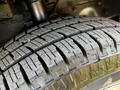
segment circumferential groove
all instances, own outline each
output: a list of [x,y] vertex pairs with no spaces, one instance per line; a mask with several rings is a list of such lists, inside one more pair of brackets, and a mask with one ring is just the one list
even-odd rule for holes
[[100,49],[100,50],[103,54],[103,48],[101,44],[98,40],[88,33],[87,33],[98,45]]
[[65,55],[59,48],[59,46],[58,48],[55,44],[54,47],[55,45],[56,49],[60,54],[66,64],[69,65],[69,63],[68,59]]
[[29,79],[24,69],[20,63],[17,64],[20,66],[20,70],[26,83],[29,85],[31,84]]
[[86,51],[83,46],[78,43],[77,41],[72,38],[71,38],[75,44],[79,47],[82,52],[85,58],[86,57],[87,59],[87,55]]
[[4,75],[2,73],[3,78],[3,82],[6,90],[10,90],[8,83]]
[[40,62],[42,66],[47,74],[51,74],[50,73],[49,69],[45,62],[40,56],[39,54],[35,52],[32,48],[28,47],[25,47],[28,49],[33,53],[37,55],[38,59]]
[[107,33],[103,31],[103,32],[113,40],[114,46],[116,49],[117,51],[117,43],[113,37]]

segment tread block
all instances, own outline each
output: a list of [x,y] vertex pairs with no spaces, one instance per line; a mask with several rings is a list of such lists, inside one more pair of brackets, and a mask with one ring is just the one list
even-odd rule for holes
[[106,27],[107,26],[101,23],[95,22],[85,22],[85,24],[86,24],[93,27],[98,28]]
[[78,45],[80,49],[81,49],[83,54],[85,55],[83,56],[87,58],[85,59],[87,59],[89,63],[93,63],[97,61],[98,61],[98,55],[99,57],[98,53],[100,53],[100,52],[99,48],[97,44],[94,40],[93,41],[91,37],[90,39],[90,36],[88,34],[84,33],[71,37],[78,43],[80,43]]
[[2,50],[0,53],[0,59],[1,59],[6,56],[8,55],[6,54],[10,53],[6,50]]
[[14,40],[12,38],[11,40],[6,43],[5,42],[4,48],[5,48],[10,45],[10,44],[14,42]]
[[113,20],[109,20],[110,23],[114,25],[119,27],[120,25],[120,23]]
[[6,47],[7,51],[11,51],[10,52],[23,45],[22,44],[22,43],[18,41],[14,41],[16,42],[10,44],[10,45]]
[[113,39],[107,35],[102,31],[101,30],[97,30],[92,32],[96,33],[98,36],[99,36],[104,39],[104,37],[109,45],[110,45],[109,50],[109,54],[114,54],[118,51],[116,51],[116,46],[115,48],[116,44],[115,46]]
[[79,32],[79,30],[69,27],[64,27],[62,28],[61,28],[55,31],[56,32],[57,32],[63,35],[69,36],[75,34]]
[[39,38],[35,38],[37,39],[33,39],[38,42],[44,46],[44,45],[48,43],[44,40]]
[[79,23],[79,24],[70,25],[73,27],[77,29],[81,32],[88,31],[88,30],[92,30],[93,28],[94,27],[89,26],[88,25],[83,23]]
[[4,73],[5,78],[7,82],[10,89],[11,90],[15,90],[19,88],[20,88],[20,86],[24,83],[25,83],[24,79],[21,72],[20,73],[20,68],[18,64],[16,64],[16,65],[12,67],[6,71]]
[[15,40],[18,40],[22,37],[26,35],[24,31],[23,33],[21,33],[15,37]]
[[41,36],[44,40],[45,38],[45,41],[50,42],[56,41],[57,40],[63,38],[63,35],[60,34],[56,32],[51,32],[45,35]]
[[55,22],[63,21],[62,20],[61,18],[60,18],[56,18],[58,19],[54,19],[50,21],[54,23]]
[[10,65],[10,64],[5,58],[1,60],[3,61],[3,62],[6,67]]
[[0,90],[6,90],[3,80],[3,76],[1,74],[0,76]]
[[39,27],[43,27],[46,26],[50,24],[50,22],[44,22],[40,24]]
[[109,22],[111,21],[107,22],[109,21],[98,21],[96,22],[101,23],[107,27],[112,27],[110,26],[114,27],[115,25],[111,23]]
[[76,22],[68,20],[64,20],[60,22],[56,22],[59,24],[63,26],[64,26],[76,23]]
[[13,51],[12,53],[13,57],[13,59],[17,61],[17,60],[21,58],[21,56],[17,51]]
[[60,23],[64,25],[69,25],[81,22],[83,20],[78,17],[74,18],[72,17],[67,19],[66,17],[66,19],[59,22],[57,23]]
[[21,50],[25,53],[27,54],[31,52],[30,50],[23,46],[19,48],[21,49],[19,50]]
[[[95,32],[99,35],[101,36],[106,39],[107,42],[110,46],[110,54],[114,54],[118,51],[117,50],[114,40],[103,32],[104,31],[99,30],[95,30],[97,31],[93,31]],[[100,35],[100,34],[101,34],[102,35]]]
[[25,32],[30,33],[35,30],[40,29],[36,26],[32,27]]
[[36,37],[35,35],[30,34],[26,34],[26,35],[20,38],[19,41],[19,42],[24,43],[28,42],[32,39]]
[[30,81],[31,85],[33,88],[34,89],[38,89],[36,88],[42,87],[47,84],[47,82],[51,81],[51,77],[47,75],[40,62],[38,59],[38,57],[34,54],[29,57],[25,58],[26,59],[20,62],[20,63],[25,71]]
[[[119,29],[113,29],[110,28],[106,29],[102,29],[102,30],[114,39],[117,47],[116,47],[119,53],[120,51],[120,38],[119,40],[120,36]],[[118,31],[118,32],[117,33],[117,31]]]
[[27,47],[29,47],[33,49],[34,50],[38,49],[40,47],[38,46],[33,43],[30,42],[24,45]]
[[60,52],[64,52],[63,53],[68,60],[69,63],[68,68],[71,69],[75,68],[75,67],[79,66],[84,63],[86,63],[86,61],[84,59],[83,55],[81,51],[75,43],[69,38],[68,39],[60,41],[60,42],[55,43],[55,45],[62,51]]
[[6,66],[2,60],[0,62],[0,67],[3,71],[6,67]]
[[41,28],[39,28],[39,29],[32,32],[30,33],[33,35],[41,36],[42,35],[46,33],[51,31],[51,29]]
[[[27,60],[24,60],[20,62],[20,63],[24,69],[29,79],[31,79],[35,77],[36,75],[37,74],[33,71],[32,70],[32,69],[26,61]],[[28,58],[27,59],[28,61]],[[30,60],[30,59],[29,58],[29,60]]]
[[74,17],[71,16],[67,16],[69,17],[61,17],[64,19],[72,19]]
[[[109,38],[111,41],[110,37],[109,37],[103,33],[101,35],[100,32],[98,33],[95,31],[91,32],[90,30],[88,33],[93,39],[94,37],[94,41],[95,39],[98,44],[100,49],[101,47],[102,51],[101,49],[102,54],[101,52],[99,56],[100,58],[110,55],[112,55],[113,52],[115,52],[115,47],[112,46],[112,49],[111,46],[113,44],[113,40],[112,42],[108,40],[107,38]],[[107,42],[111,42],[112,43],[109,43]],[[96,33],[95,34],[95,32],[96,32]],[[104,35],[103,36],[103,34],[104,34]],[[113,51],[112,52],[112,50],[113,50]]]
[[[54,78],[58,78],[57,77],[67,73],[68,71],[67,67],[63,60],[63,59],[56,49],[55,46],[51,45],[51,46],[46,47],[48,48],[44,48],[44,49],[37,52],[41,57],[44,61],[48,67],[50,71]],[[62,69],[61,67],[62,65]]]
[[12,57],[8,55],[4,58],[8,61],[9,64],[13,64],[15,61],[14,62],[13,58],[10,58]]
[[17,51],[21,56],[25,56],[27,54],[20,49],[16,49],[16,53]]
[[94,17],[90,16],[90,17],[83,16],[82,18],[78,18],[83,22],[87,22],[96,21],[106,21],[110,19],[99,17]]
[[58,23],[55,23],[45,26],[45,29],[53,29],[54,30],[62,27],[66,25]]
[[33,40],[30,42],[38,47],[42,47],[44,45],[42,43],[35,40]]

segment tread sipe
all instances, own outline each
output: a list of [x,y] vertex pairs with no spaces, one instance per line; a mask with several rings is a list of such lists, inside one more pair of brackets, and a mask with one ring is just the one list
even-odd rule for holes
[[93,17],[63,17],[43,23],[28,30],[18,35],[4,45],[0,50],[0,90],[56,90],[78,90],[92,81],[100,78],[119,69],[120,67],[120,23],[105,18]]

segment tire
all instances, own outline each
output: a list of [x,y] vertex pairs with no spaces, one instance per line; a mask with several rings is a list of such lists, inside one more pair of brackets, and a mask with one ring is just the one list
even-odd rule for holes
[[50,22],[43,23],[28,30],[18,35],[4,45],[0,50],[0,87],[1,90],[38,90],[36,89],[43,90],[78,90],[91,82],[104,76],[119,70],[120,66],[120,39],[120,23],[105,18],[93,17],[76,17],[64,17],[49,21]]

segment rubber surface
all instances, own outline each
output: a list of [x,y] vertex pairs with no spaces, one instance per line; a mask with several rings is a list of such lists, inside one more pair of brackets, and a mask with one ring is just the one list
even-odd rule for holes
[[120,67],[120,30],[120,24],[117,22],[108,19],[96,17],[64,17],[60,18],[43,23],[28,30],[15,37],[10,41],[3,46],[0,50],[0,86],[0,90],[35,90],[39,89],[50,90],[78,90],[82,87],[96,79],[102,77],[102,76],[114,71]]

